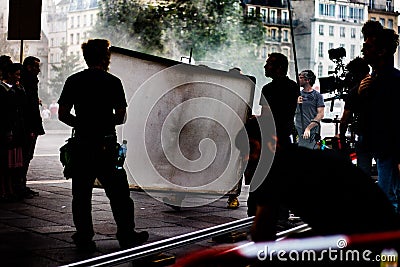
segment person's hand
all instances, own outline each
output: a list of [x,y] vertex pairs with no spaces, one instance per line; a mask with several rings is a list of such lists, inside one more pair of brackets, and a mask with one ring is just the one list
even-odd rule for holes
[[358,94],[360,94],[365,91],[368,87],[370,87],[371,84],[373,80],[372,76],[368,74],[360,83],[359,87],[358,88]]
[[307,126],[303,134],[303,138],[306,139],[310,138],[311,133],[310,135],[310,130]]
[[301,96],[299,96],[297,100],[298,105],[299,104],[302,104],[303,102],[303,97]]

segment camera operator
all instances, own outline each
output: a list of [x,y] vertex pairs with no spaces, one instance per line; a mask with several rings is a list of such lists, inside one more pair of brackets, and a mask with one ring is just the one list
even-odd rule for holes
[[372,160],[372,154],[366,147],[363,135],[367,126],[367,122],[365,116],[360,111],[360,100],[358,94],[358,87],[362,79],[369,76],[369,67],[365,60],[360,57],[357,57],[349,62],[346,67],[348,72],[346,76],[346,84],[350,89],[345,101],[344,110],[340,122],[340,132],[339,136],[342,144],[345,144],[346,139],[345,135],[349,124],[351,124],[351,132],[357,135],[357,140],[355,144],[355,148],[357,157],[357,166],[363,170],[367,175],[371,176]]
[[[319,148],[316,143],[318,138],[316,138],[320,131],[319,123],[324,116],[324,109],[325,105],[324,103],[323,96],[311,87],[314,85],[316,78],[315,74],[310,70],[303,70],[299,75],[299,85],[303,88],[297,102],[298,103],[295,115],[295,127],[297,131],[298,135],[298,145],[304,147],[311,149]],[[302,113],[300,110],[300,104],[302,104]]]

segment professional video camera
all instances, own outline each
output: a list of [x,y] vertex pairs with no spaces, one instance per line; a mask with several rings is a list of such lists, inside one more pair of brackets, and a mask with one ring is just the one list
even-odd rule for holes
[[319,78],[320,84],[320,91],[322,94],[327,93],[336,93],[337,99],[342,98],[345,93],[347,93],[351,83],[351,78],[346,69],[344,64],[342,60],[346,55],[346,50],[342,47],[338,47],[340,48],[335,48],[328,50],[329,58],[331,60],[336,64],[335,71],[330,71],[327,73],[331,76]]

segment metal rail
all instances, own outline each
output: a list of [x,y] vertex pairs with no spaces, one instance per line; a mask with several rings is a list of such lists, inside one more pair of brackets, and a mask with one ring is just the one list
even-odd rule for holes
[[[207,239],[234,231],[250,227],[253,222],[254,216],[219,225],[204,229],[154,242],[129,249],[108,254],[97,257],[66,265],[63,267],[101,266],[113,266],[128,262],[176,248],[191,244]],[[276,234],[279,237],[283,237],[291,233],[300,232],[308,230],[309,226],[305,224]]]

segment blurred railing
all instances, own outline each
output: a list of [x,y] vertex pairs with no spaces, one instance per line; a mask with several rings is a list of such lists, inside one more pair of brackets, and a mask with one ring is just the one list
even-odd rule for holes
[[[125,250],[113,253],[66,265],[63,267],[102,266],[113,266],[129,262],[180,247],[191,244],[214,237],[239,230],[242,230],[250,227],[253,223],[254,217],[249,217],[247,218],[238,220],[193,232],[162,240]],[[302,232],[311,229],[306,224],[278,233],[277,236],[281,238],[292,233]]]

